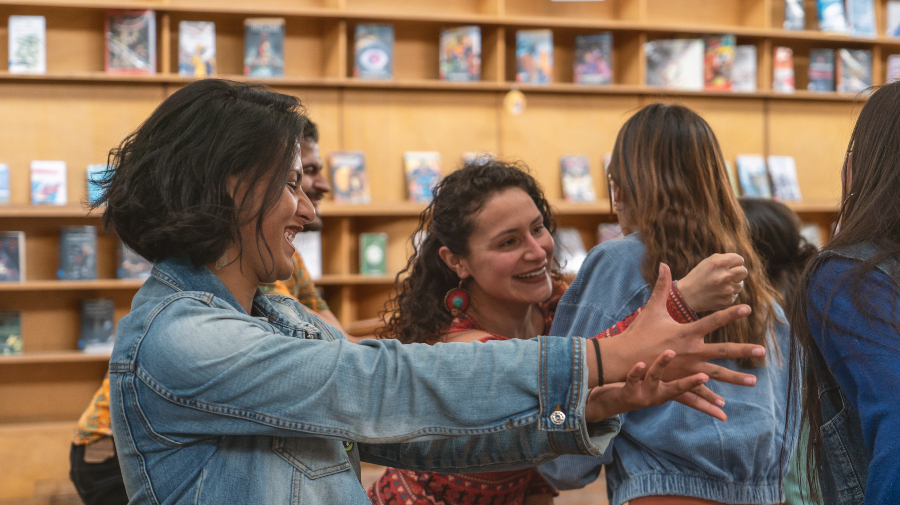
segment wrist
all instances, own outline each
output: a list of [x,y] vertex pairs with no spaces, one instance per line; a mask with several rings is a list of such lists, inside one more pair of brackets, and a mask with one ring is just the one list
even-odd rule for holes
[[[631,361],[632,358],[626,347],[623,346],[624,340],[621,336],[616,336],[612,337],[599,339],[598,344],[600,347],[600,354],[602,362],[603,375],[603,379],[605,383],[623,382],[629,370],[637,361]],[[592,382],[591,387],[597,386],[599,382]]]

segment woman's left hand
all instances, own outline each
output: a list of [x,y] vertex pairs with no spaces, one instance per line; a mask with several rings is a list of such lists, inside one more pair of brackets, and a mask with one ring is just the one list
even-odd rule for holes
[[703,260],[684,277],[677,282],[677,287],[685,301],[692,310],[699,313],[723,309],[733,304],[744,287],[744,281],[749,273],[744,264],[744,260],[740,255],[733,253],[725,254],[715,254]]

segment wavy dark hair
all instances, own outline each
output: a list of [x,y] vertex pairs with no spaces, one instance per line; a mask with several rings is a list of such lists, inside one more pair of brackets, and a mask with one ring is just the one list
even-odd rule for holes
[[[107,229],[114,229],[128,247],[152,262],[185,255],[196,266],[212,263],[222,256],[230,245],[241,240],[240,227],[255,221],[257,244],[260,254],[265,247],[274,267],[274,256],[268,244],[261,240],[263,218],[273,207],[283,189],[298,153],[298,143],[307,124],[305,110],[297,98],[275,92],[263,86],[216,79],[205,79],[194,82],[172,94],[151,114],[149,118],[108,154],[108,170],[100,182],[102,194],[92,207],[106,206],[102,222]],[[261,203],[252,201],[255,187],[265,185]],[[239,209],[260,205],[255,214],[239,213]],[[233,192],[228,189],[229,177],[236,181]]]
[[[425,237],[421,244],[413,244],[413,253],[404,269],[397,275],[394,291],[381,315],[385,325],[376,331],[377,338],[396,338],[405,343],[436,343],[451,323],[452,317],[444,307],[443,298],[446,292],[459,284],[460,279],[439,256],[440,247],[446,246],[457,256],[466,257],[469,252],[469,239],[475,226],[474,217],[493,195],[510,188],[520,188],[530,196],[543,217],[543,224],[552,235],[556,229],[556,222],[542,190],[524,164],[495,160],[479,160],[469,164],[445,177],[435,188],[433,201],[421,214],[414,238],[424,232]],[[558,269],[553,268],[550,274],[558,280]]]

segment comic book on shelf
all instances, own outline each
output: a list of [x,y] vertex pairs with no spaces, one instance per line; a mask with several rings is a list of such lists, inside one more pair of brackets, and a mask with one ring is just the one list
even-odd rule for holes
[[44,16],[34,16],[10,15],[8,23],[8,71],[12,74],[46,74],[46,21]]
[[86,169],[87,189],[88,203],[94,203],[101,197],[101,188],[100,184],[108,169],[107,164],[89,164]]
[[798,202],[802,200],[797,174],[795,161],[792,156],[786,156],[770,155],[767,160],[769,173],[771,178],[773,195],[776,199],[786,202]]
[[729,91],[732,87],[732,79],[735,56],[735,36],[730,34],[723,35],[709,36],[705,38],[704,85],[704,89],[708,91]]
[[116,10],[108,11],[106,18],[105,32],[106,36],[105,55],[105,69],[107,73],[117,74],[151,75],[156,73],[156,22],[154,10],[146,10]]
[[21,312],[13,310],[0,310],[0,355],[12,355],[21,354],[23,345],[21,327]]
[[81,301],[81,328],[78,348],[86,353],[106,354],[111,353],[115,342],[114,313],[115,306],[113,300],[100,298],[96,299],[85,299]]
[[579,230],[576,228],[557,228],[555,235],[555,254],[561,267],[562,272],[568,274],[577,274],[587,256],[587,251]]
[[602,243],[611,240],[619,239],[624,237],[620,223],[602,223],[598,225],[598,243]]
[[847,25],[843,0],[817,0],[819,27],[819,31],[839,33],[847,33]]
[[768,174],[766,167],[765,159],[760,155],[738,155],[736,158],[736,165],[740,184],[743,196],[763,198],[772,198],[772,192]]
[[793,93],[795,90],[795,81],[792,49],[788,47],[775,47],[773,59],[773,80],[772,87],[775,92],[786,93]]
[[285,55],[284,50],[285,22],[284,18],[249,18],[244,20],[244,44],[243,75],[257,77],[284,77]]
[[597,199],[592,176],[590,172],[590,163],[587,156],[579,155],[560,156],[560,166],[563,194],[566,202],[595,202]]
[[25,280],[25,234],[21,231],[4,231],[0,233],[0,282],[20,282]]
[[647,68],[646,77],[646,85],[673,89],[702,91],[704,87],[704,39],[661,39],[646,42],[644,46],[645,50]]
[[360,261],[360,274],[368,276],[379,276],[387,274],[387,233],[361,233],[359,239]]
[[534,84],[548,84],[552,82],[553,68],[553,35],[551,30],[546,29],[538,30],[517,30],[516,35],[516,59],[517,63],[516,82]]
[[146,280],[150,276],[153,265],[147,260],[120,241],[117,256],[117,268],[116,273],[118,279],[129,279]]
[[97,228],[93,226],[62,226],[60,231],[59,260],[59,266],[56,277],[60,280],[93,280],[97,278],[96,267],[97,245]]
[[202,78],[216,74],[216,40],[215,23],[207,21],[180,21],[178,39],[179,75],[186,77],[193,77]]
[[731,90],[735,92],[755,92],[757,89],[757,49],[755,45],[740,45],[735,47],[735,53],[734,64],[732,68],[732,86]]
[[479,81],[481,74],[481,32],[479,26],[465,26],[441,30],[439,50],[439,71],[440,79],[450,81]]
[[872,52],[868,50],[839,49],[837,60],[836,85],[837,91],[845,93],[858,93],[863,91],[872,86]]
[[329,163],[335,203],[367,204],[371,202],[370,188],[365,163],[364,153],[360,151],[336,151],[329,154]]
[[900,37],[900,0],[888,0],[886,7],[886,36],[891,37]]
[[874,0],[846,0],[846,8],[848,31],[852,36],[865,37],[877,37],[877,32],[875,17],[875,13]]
[[10,173],[8,164],[0,163],[0,205],[4,205],[9,204],[11,195],[10,184]]
[[354,58],[354,77],[365,79],[383,79],[388,80],[393,78],[393,55],[395,35],[393,26],[386,24],[360,24],[355,27]]
[[804,0],[785,0],[785,19],[782,27],[786,30],[803,30],[805,27],[805,19]]
[[815,92],[831,92],[835,91],[835,53],[833,49],[811,49],[809,57],[808,78],[808,83],[807,90]]
[[433,188],[442,178],[440,153],[435,151],[409,151],[404,154],[404,166],[408,192],[408,200],[412,202],[429,203],[433,200]]
[[579,84],[608,85],[613,83],[612,56],[612,32],[604,32],[599,34],[575,36],[574,83]]
[[62,161],[32,161],[30,165],[31,201],[33,205],[65,205],[67,201],[67,190],[66,163]]
[[893,54],[888,56],[887,60],[886,71],[886,83],[891,83],[900,80],[900,54]]

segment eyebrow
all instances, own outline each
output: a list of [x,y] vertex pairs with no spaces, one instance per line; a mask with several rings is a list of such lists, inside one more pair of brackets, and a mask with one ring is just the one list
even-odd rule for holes
[[[500,237],[505,234],[517,231],[517,229],[516,228],[512,228],[496,233],[491,239],[493,240]],[[533,226],[536,222],[544,220],[543,219],[543,215],[539,215],[529,224]]]

